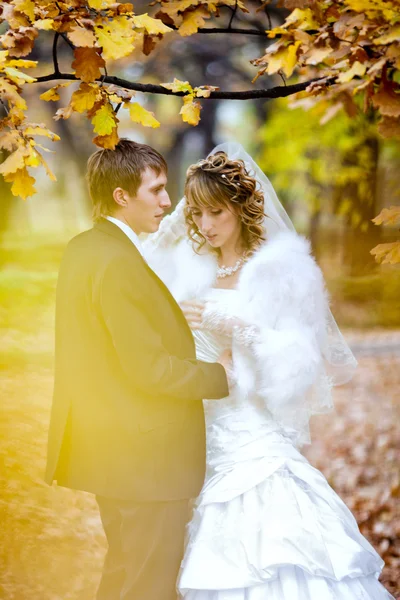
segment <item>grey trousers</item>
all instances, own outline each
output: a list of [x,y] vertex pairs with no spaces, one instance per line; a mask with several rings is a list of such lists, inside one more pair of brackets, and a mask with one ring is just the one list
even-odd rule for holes
[[108,551],[106,555],[102,576],[96,598],[98,600],[177,600],[176,582],[184,550],[185,529],[190,516],[189,508],[190,500],[168,502],[134,503],[110,499],[96,496],[104,529],[108,543]]

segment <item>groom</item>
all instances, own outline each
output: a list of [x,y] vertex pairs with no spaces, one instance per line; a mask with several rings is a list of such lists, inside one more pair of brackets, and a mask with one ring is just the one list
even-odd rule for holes
[[163,214],[171,205],[166,188],[167,166],[162,156],[149,146],[122,139],[114,150],[98,150],[89,158],[87,177],[94,208],[95,226],[70,241],[61,264],[57,289],[56,320],[55,385],[50,427],[46,482],[95,493],[109,546],[97,600],[176,600],[175,583],[183,553],[184,532],[189,516],[189,500],[198,494],[204,479],[205,439],[202,399],[218,399],[229,395],[224,362],[211,364],[196,360],[193,337],[181,311],[168,290],[147,264],[142,255],[138,234],[157,232]]

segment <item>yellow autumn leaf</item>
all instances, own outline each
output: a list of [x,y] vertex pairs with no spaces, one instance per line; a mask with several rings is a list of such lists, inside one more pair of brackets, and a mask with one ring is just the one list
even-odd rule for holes
[[53,141],[58,141],[61,139],[58,135],[51,131],[45,128],[45,127],[30,125],[24,129],[24,134],[27,135],[37,135],[44,136],[52,140]]
[[370,252],[375,257],[376,261],[385,264],[400,264],[400,242],[398,241],[391,243],[380,244],[373,248]]
[[79,47],[74,50],[75,59],[72,63],[72,67],[76,70],[76,76],[84,82],[91,82],[101,77],[101,73],[100,69],[105,67],[105,61],[97,52],[95,48],[85,47]]
[[171,17],[175,15],[179,12],[181,13],[190,8],[199,4],[199,1],[193,0],[176,0],[165,3],[162,7],[162,11],[169,15]]
[[166,26],[160,19],[151,18],[147,13],[135,16],[131,19],[136,28],[142,28],[146,30],[149,35],[153,35],[164,34],[173,31],[170,27]]
[[186,10],[201,4],[207,5],[207,9],[211,12],[215,12],[218,10],[218,6],[225,6],[238,7],[244,12],[249,12],[244,4],[241,0],[202,0],[174,0],[162,3],[162,11],[172,17],[178,14],[178,12],[182,13]]
[[34,178],[30,176],[25,166],[24,168],[18,170],[14,173],[5,176],[4,178],[6,182],[12,183],[11,191],[14,196],[19,196],[24,199],[35,194],[37,190],[36,190],[34,186],[35,182]]
[[210,18],[210,13],[202,6],[194,10],[185,11],[183,15],[183,21],[178,31],[180,35],[184,37],[189,36],[197,32],[199,28],[203,27],[205,24],[205,19]]
[[6,61],[9,54],[9,51],[7,50],[1,50],[0,53],[0,64],[5,62]]
[[311,65],[317,65],[323,62],[329,55],[333,53],[333,50],[329,46],[318,48],[314,46],[307,52],[305,59],[305,63]]
[[0,99],[6,100],[20,110],[27,110],[27,105],[25,100],[20,95],[12,84],[3,78],[0,78]]
[[62,84],[58,84],[40,95],[40,99],[47,101],[56,101],[60,99],[59,93],[58,92],[59,88],[67,87],[74,83],[72,80],[68,82]]
[[31,0],[13,0],[12,4],[14,5],[17,11],[27,15],[32,22],[35,20],[35,15],[34,11],[35,7],[35,3]]
[[44,19],[40,19],[36,20],[34,24],[35,28],[40,29],[38,30],[50,31],[53,29],[54,23],[54,19],[48,18]]
[[0,172],[2,175],[6,175],[14,173],[20,169],[24,168],[25,164],[25,159],[29,152],[24,145],[19,145],[16,150],[9,155],[0,165]]
[[4,71],[8,77],[18,85],[22,85],[25,83],[32,83],[36,81],[36,79],[24,73],[13,67],[6,67],[5,66]]
[[272,74],[276,73],[281,69],[287,77],[291,76],[296,66],[297,62],[297,51],[302,42],[298,41],[286,47],[280,48],[275,54],[271,55],[266,55],[268,62],[267,73],[271,75]]
[[129,55],[135,49],[135,42],[137,38],[137,34],[132,29],[132,19],[124,17],[115,17],[112,21],[105,22],[100,26],[95,27],[95,31],[98,43],[103,49],[102,57],[106,60],[111,59],[115,60]]
[[40,164],[40,160],[38,152],[32,148],[30,148],[28,154],[25,159],[25,166],[34,167],[38,167]]
[[175,93],[180,92],[187,92],[192,93],[193,89],[189,82],[187,81],[184,82],[179,80],[176,77],[172,83],[165,83],[161,84],[164,88],[168,89]]
[[14,106],[9,110],[8,115],[8,119],[10,119],[12,123],[15,127],[19,127],[24,121],[25,120],[25,116],[24,112],[15,106]]
[[[227,5],[235,8],[236,6],[240,8],[243,12],[248,13],[249,11],[241,0],[222,0],[222,1],[218,3],[222,5],[220,6],[225,6]],[[214,3],[209,3],[212,4]],[[216,11],[216,6],[215,9]]]
[[54,86],[56,87],[51,88],[45,92],[40,95],[39,98],[45,101],[56,101],[60,99],[60,97],[58,91],[58,86]]
[[296,28],[303,30],[310,30],[314,29],[318,30],[320,27],[319,23],[315,19],[312,10],[309,8],[302,9],[300,8],[295,8],[287,18],[285,21],[284,26],[287,26],[296,23]]
[[100,109],[96,111],[95,115],[91,121],[94,126],[94,131],[100,135],[109,135],[116,126],[116,117],[110,103],[107,103],[102,105]]
[[110,102],[113,102],[119,104],[124,103],[122,102],[127,101],[116,94],[108,94],[108,98]]
[[38,61],[19,59],[10,59],[12,60],[8,60],[7,65],[9,67],[30,68],[34,68],[38,65]]
[[129,109],[130,117],[133,122],[139,123],[147,127],[157,128],[161,125],[155,117],[153,113],[147,110],[137,102],[126,104],[124,106]]
[[340,73],[337,80],[341,83],[346,83],[352,80],[356,76],[363,76],[365,73],[368,66],[357,61],[355,61],[351,68],[347,71]]
[[57,181],[57,179],[56,177],[49,167],[43,156],[39,153],[37,153],[40,160],[40,161],[45,169],[48,176],[52,181]]
[[195,126],[199,123],[200,119],[200,115],[201,107],[200,103],[193,101],[193,95],[188,96],[184,97],[184,103],[180,111],[183,121]]
[[70,103],[72,108],[79,113],[83,113],[88,110],[92,109],[96,102],[100,100],[101,94],[98,86],[83,83],[78,90],[74,91],[71,97]]
[[54,152],[49,149],[40,144],[41,143],[35,142],[35,147],[38,148],[39,148],[45,152],[49,152],[47,153]]
[[200,87],[195,87],[193,91],[195,96],[197,97],[201,97],[206,98],[210,97],[211,92],[213,92],[219,90],[219,88],[215,86],[198,86]]
[[367,14],[370,19],[378,18],[382,16],[389,22],[395,22],[398,18],[398,7],[394,7],[394,5],[386,0],[346,0],[346,3],[351,10]]
[[67,33],[68,37],[73,44],[77,47],[92,47],[96,44],[96,39],[95,35],[93,31],[82,26],[76,25]]
[[377,45],[382,45],[392,43],[390,42],[400,41],[400,25],[397,26],[392,28],[386,33],[373,40],[373,43]]
[[274,38],[278,35],[287,35],[288,33],[287,29],[286,29],[282,27],[275,27],[267,32],[268,37],[270,38]]
[[384,224],[389,225],[395,225],[400,224],[400,206],[392,206],[389,208],[385,208],[381,211],[379,215],[372,220],[376,225],[380,225]]
[[113,4],[115,0],[88,0],[88,3],[90,7],[96,9],[96,10],[100,10],[107,7]]

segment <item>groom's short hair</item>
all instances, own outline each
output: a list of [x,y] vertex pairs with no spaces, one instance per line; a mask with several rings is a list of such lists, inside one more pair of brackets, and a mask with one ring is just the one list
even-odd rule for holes
[[139,143],[122,137],[114,149],[99,149],[90,156],[87,163],[87,172],[86,177],[93,206],[93,217],[95,221],[112,214],[116,206],[113,197],[114,190],[119,187],[127,191],[131,196],[135,196],[142,181],[142,175],[146,169],[150,168],[158,175],[162,172],[167,173],[167,164],[162,155],[149,145]]

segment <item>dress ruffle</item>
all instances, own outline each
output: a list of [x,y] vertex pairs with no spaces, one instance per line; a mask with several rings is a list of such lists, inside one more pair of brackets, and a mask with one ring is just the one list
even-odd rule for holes
[[[188,531],[187,547],[179,581],[179,589],[185,600],[278,600],[387,600],[392,597],[377,580],[384,563],[368,541],[361,535],[354,517],[320,472],[312,466],[286,439],[276,432],[268,432],[264,439],[254,439],[241,449],[242,461],[224,459],[221,454],[198,499]],[[253,458],[243,459],[253,452]],[[264,457],[259,456],[262,445]]]
[[297,567],[288,566],[281,568],[278,577],[263,584],[247,588],[223,590],[190,590],[185,596],[185,600],[322,600],[388,600],[392,597],[373,575],[355,579],[348,577],[340,581],[311,576]]

